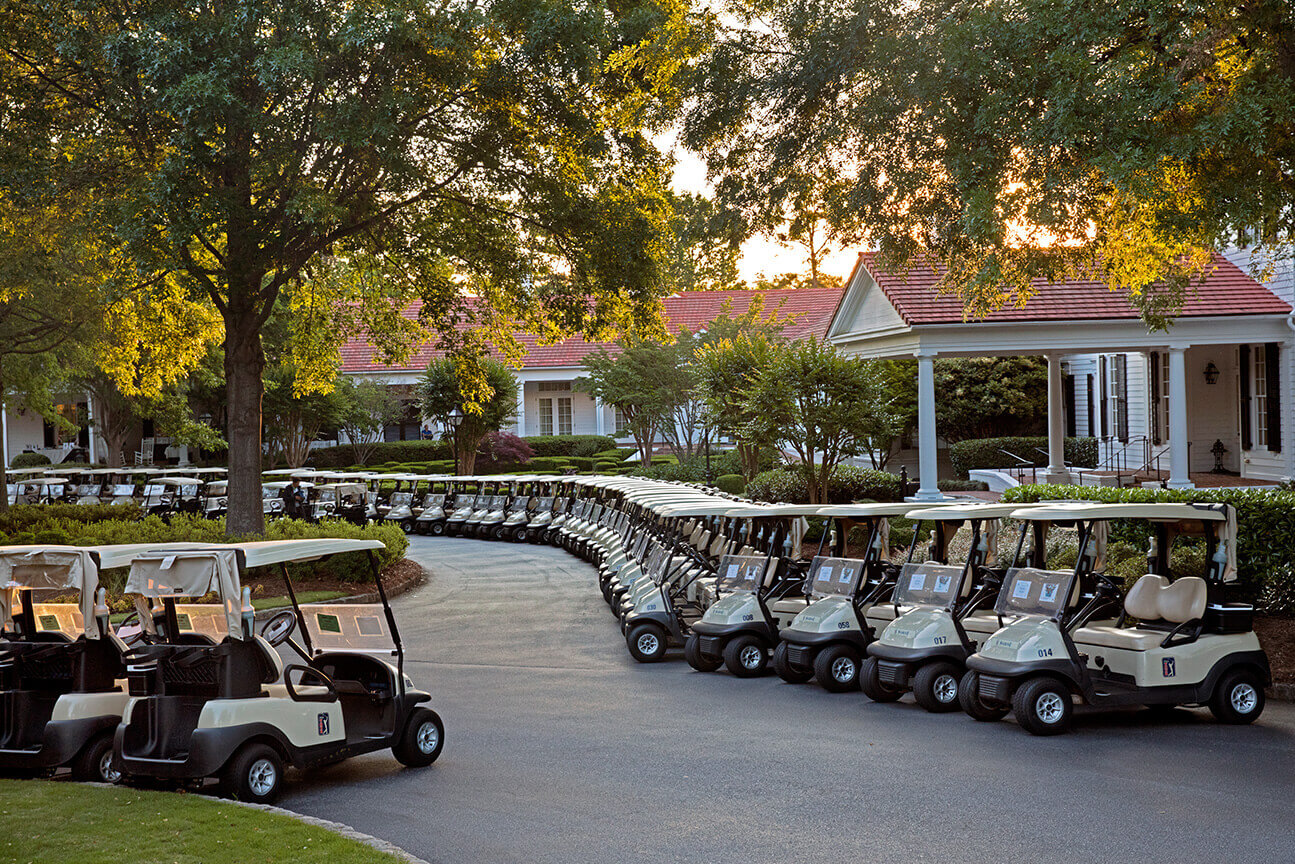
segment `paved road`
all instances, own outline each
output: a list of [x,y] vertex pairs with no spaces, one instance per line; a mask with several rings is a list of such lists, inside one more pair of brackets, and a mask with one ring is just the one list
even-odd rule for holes
[[1272,702],[1258,724],[1244,729],[1216,726],[1207,712],[1181,710],[1159,723],[1142,712],[1081,717],[1076,733],[1050,740],[1031,737],[1010,722],[982,725],[960,715],[929,715],[909,702],[874,706],[860,694],[831,695],[815,687],[692,672],[681,659],[652,666],[634,664],[596,588],[594,570],[560,550],[458,539],[414,539],[410,555],[433,571],[431,582],[395,601],[415,680],[430,691],[448,727],[445,752],[432,769],[404,770],[387,754],[375,754],[321,771],[288,786],[282,805],[383,837],[432,862],[841,862],[1174,862],[1294,862],[1295,852],[1295,707]]

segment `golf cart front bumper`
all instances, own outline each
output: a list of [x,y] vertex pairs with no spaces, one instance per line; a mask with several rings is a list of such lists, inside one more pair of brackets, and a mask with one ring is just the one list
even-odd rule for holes
[[690,629],[699,636],[698,648],[703,655],[714,657],[722,656],[725,645],[732,639],[740,634],[749,633],[767,642],[772,636],[767,622],[743,622],[739,624],[718,624],[702,621],[697,621],[691,625]]
[[1071,684],[1075,682],[1074,665],[1067,660],[1042,660],[1031,662],[1009,661],[974,654],[966,660],[966,667],[978,673],[978,693],[981,700],[988,703],[1010,705],[1013,692],[1021,679],[1040,674],[1051,674]]
[[38,748],[0,749],[0,768],[25,772],[56,768],[71,762],[87,743],[99,735],[112,730],[121,718],[114,716],[106,716],[60,721],[49,721],[44,727],[41,743]]
[[786,644],[786,653],[788,661],[795,665],[805,667],[811,666],[817,653],[827,645],[845,643],[852,645],[862,651],[866,651],[869,641],[865,634],[858,630],[845,630],[814,632],[787,628],[780,632],[780,640]]

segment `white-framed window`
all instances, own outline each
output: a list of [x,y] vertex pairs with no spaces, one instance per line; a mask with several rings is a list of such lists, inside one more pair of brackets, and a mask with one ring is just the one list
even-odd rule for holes
[[546,436],[557,434],[562,435],[572,435],[572,397],[566,397],[545,397],[538,400],[540,424],[540,434]]
[[614,412],[614,427],[615,435],[619,436],[625,433],[627,428],[626,418],[623,409],[619,407],[615,407]]
[[572,401],[571,397],[559,397],[557,400],[557,423],[559,435],[571,435],[573,430],[572,421]]
[[1261,344],[1252,348],[1252,379],[1251,418],[1253,434],[1253,443],[1256,448],[1267,448],[1269,423],[1268,410],[1268,389],[1266,346]]
[[545,436],[550,436],[554,434],[554,425],[553,400],[550,398],[542,398],[538,400],[539,410],[539,434]]
[[569,392],[571,388],[569,381],[542,381],[537,384],[538,393],[548,393]]

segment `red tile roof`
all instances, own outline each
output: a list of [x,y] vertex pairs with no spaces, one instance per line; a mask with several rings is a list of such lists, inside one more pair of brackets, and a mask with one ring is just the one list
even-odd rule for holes
[[[1018,321],[1137,319],[1139,315],[1123,292],[1110,290],[1106,283],[1091,281],[1069,281],[1053,284],[1041,279],[1033,281],[1036,292],[1022,308],[1010,303],[981,319],[965,319],[962,300],[955,294],[938,292],[935,287],[942,272],[922,264],[914,264],[907,273],[894,274],[884,271],[876,264],[876,253],[862,253],[859,261],[874,279],[905,322],[910,325],[950,324],[978,320],[995,322]],[[1213,268],[1205,280],[1189,291],[1179,317],[1265,315],[1288,314],[1292,308],[1217,252],[1213,260]]]
[[[782,289],[765,291],[745,290],[714,292],[682,292],[663,299],[667,327],[672,333],[683,327],[695,332],[720,314],[726,301],[731,301],[731,313],[736,316],[746,311],[756,295],[764,295],[763,315],[767,317],[777,309],[779,318],[795,317],[782,332],[792,340],[809,334],[824,337],[843,292],[840,288],[824,289]],[[584,356],[601,348],[614,352],[617,346],[610,343],[592,343],[578,337],[549,345],[541,345],[533,334],[519,332],[515,335],[528,351],[523,363],[525,368],[581,366]],[[423,371],[433,358],[443,356],[444,352],[435,342],[420,346],[407,363],[397,367],[388,367],[374,361],[374,348],[365,339],[352,339],[341,347],[342,371],[346,373],[409,371]],[[419,307],[415,305],[404,311],[407,317],[416,317]]]

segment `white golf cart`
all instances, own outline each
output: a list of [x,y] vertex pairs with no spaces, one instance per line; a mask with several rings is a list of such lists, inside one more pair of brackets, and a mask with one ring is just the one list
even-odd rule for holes
[[[304,769],[387,748],[406,766],[426,766],[439,756],[444,739],[440,716],[422,705],[431,698],[404,675],[404,651],[372,550],[383,548],[379,541],[323,539],[257,542],[143,554],[134,558],[125,590],[142,603],[148,598],[160,601],[168,631],[178,630],[176,599],[216,591],[223,605],[225,635],[218,644],[146,644],[126,657],[131,698],[115,736],[115,761],[124,776],[157,778],[193,783],[217,777],[224,792],[252,802],[271,802],[281,790],[285,764]],[[367,554],[382,603],[362,606],[298,605],[286,565],[354,552]],[[252,610],[239,576],[252,567],[279,566],[294,606],[266,622],[259,637],[253,633]],[[285,666],[273,646],[287,644],[303,661]],[[291,639],[294,628],[303,641]]]

